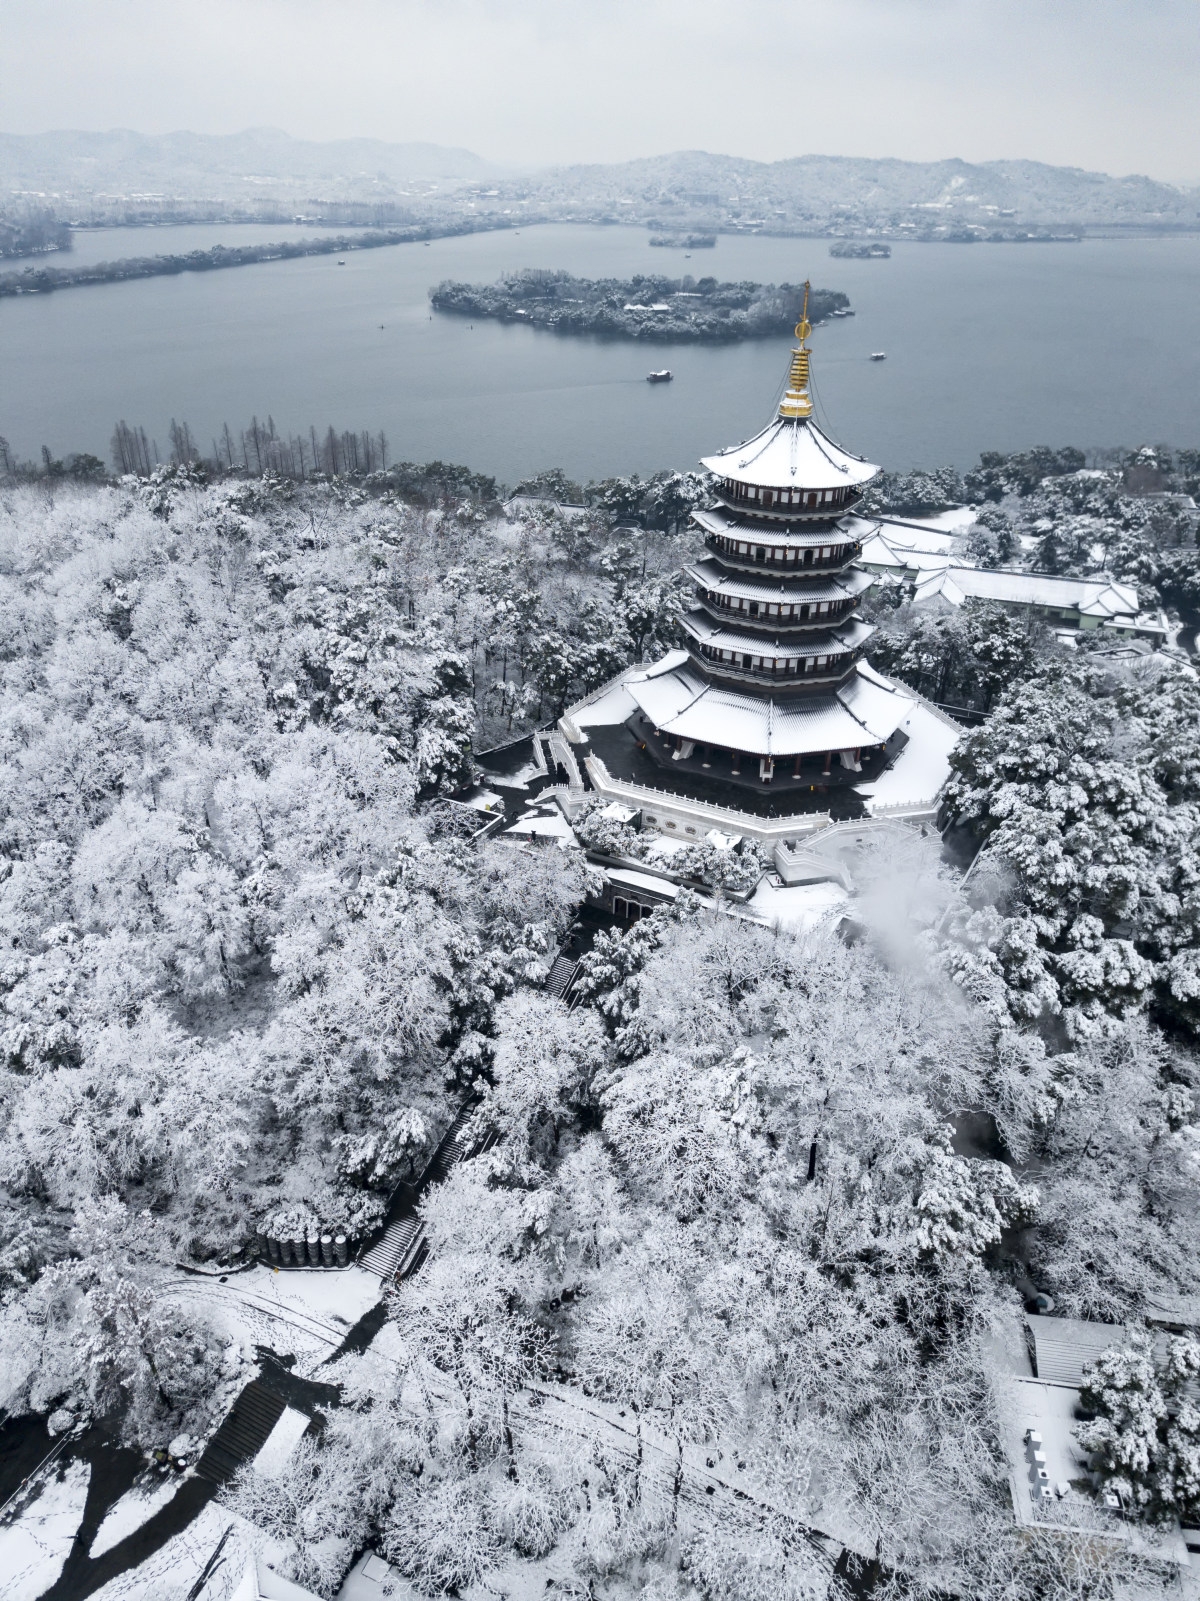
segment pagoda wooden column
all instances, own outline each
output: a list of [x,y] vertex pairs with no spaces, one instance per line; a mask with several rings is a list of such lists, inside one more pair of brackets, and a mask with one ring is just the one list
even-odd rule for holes
[[825,754],[825,758],[823,771],[825,776],[829,776],[831,771],[832,758],[833,752],[828,750]]
[[794,761],[793,777],[798,779],[801,775],[801,754],[796,754]]

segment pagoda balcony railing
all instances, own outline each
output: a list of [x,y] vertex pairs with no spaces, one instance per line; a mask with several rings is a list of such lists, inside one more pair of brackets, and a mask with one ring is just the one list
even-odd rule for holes
[[725,479],[716,485],[717,496],[736,509],[751,509],[764,516],[783,518],[790,517],[816,518],[841,516],[861,500],[861,493],[853,489],[811,490],[802,487],[781,489],[739,484]]
[[[855,596],[829,603],[804,603],[798,600],[792,603],[769,603],[776,608],[769,611],[767,603],[749,602],[739,606],[711,591],[698,587],[696,593],[701,605],[723,624],[734,623],[747,629],[801,634],[822,628],[829,628],[846,620],[854,610],[860,597]],[[818,612],[818,604],[824,605],[825,609]]]
[[829,656],[772,660],[764,655],[767,666],[746,665],[746,654],[726,652],[724,660],[718,650],[690,640],[687,649],[705,673],[712,678],[758,690],[796,688],[814,689],[834,686],[843,680],[863,653],[862,646]]
[[[824,558],[820,553],[821,547],[772,546],[764,542],[709,534],[706,538],[706,546],[722,564],[745,571],[778,573],[788,575],[823,573],[842,569],[853,563],[862,553],[861,543],[844,541],[832,545],[831,554]],[[738,544],[745,545],[747,549],[739,551]]]

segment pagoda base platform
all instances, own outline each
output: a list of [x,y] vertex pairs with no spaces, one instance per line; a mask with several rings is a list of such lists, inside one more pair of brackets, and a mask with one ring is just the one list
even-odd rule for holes
[[829,775],[823,775],[823,757],[803,759],[801,778],[793,779],[789,760],[785,774],[777,763],[774,779],[766,783],[758,777],[758,758],[745,758],[743,773],[733,775],[731,753],[714,751],[706,768],[698,748],[691,757],[672,760],[675,743],[668,735],[657,736],[640,715],[623,724],[590,726],[586,729],[587,743],[614,779],[764,818],[800,817],[806,814],[824,814],[838,821],[860,819],[867,811],[856,786],[880,777],[907,743],[907,735],[897,731],[881,754],[866,755],[860,773],[841,768],[836,759]]
[[678,739],[656,730],[640,711],[626,725],[649,757],[661,768],[669,773],[682,769],[698,779],[715,779],[740,791],[787,793],[819,788],[824,795],[873,781],[884,773],[907,740],[899,730],[882,749],[876,747],[863,751],[859,770],[844,767],[835,751],[827,773],[824,752],[801,756],[799,775],[795,774],[794,757],[777,759],[771,780],[761,778],[759,756],[695,744],[690,757],[677,756]]

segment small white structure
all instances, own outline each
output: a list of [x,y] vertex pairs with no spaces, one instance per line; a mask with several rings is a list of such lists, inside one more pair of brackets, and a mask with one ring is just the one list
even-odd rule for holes
[[375,1553],[367,1551],[352,1567],[336,1597],[336,1601],[386,1601],[421,1601],[420,1593],[401,1574],[397,1569]]
[[955,532],[889,519],[868,522],[856,517],[857,532],[862,548],[860,564],[866,571],[903,581],[914,581],[927,571],[943,568],[953,560],[958,539]]
[[229,1601],[321,1601],[315,1593],[277,1574],[271,1566],[261,1558],[250,1558],[241,1581],[229,1597]]

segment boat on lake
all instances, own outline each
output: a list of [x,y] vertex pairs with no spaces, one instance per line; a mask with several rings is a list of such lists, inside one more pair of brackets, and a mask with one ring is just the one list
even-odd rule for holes
[[882,361],[886,359],[886,352],[879,351],[871,353],[869,359],[872,361]]
[[647,381],[651,383],[659,383],[672,381],[673,377],[672,371],[668,369],[657,370],[650,372],[647,376]]

